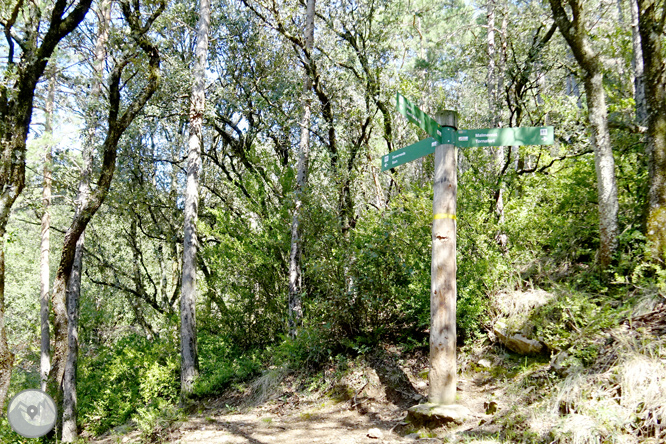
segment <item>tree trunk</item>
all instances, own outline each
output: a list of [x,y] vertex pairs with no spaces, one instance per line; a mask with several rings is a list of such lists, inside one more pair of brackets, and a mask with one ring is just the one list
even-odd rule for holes
[[46,384],[50,367],[50,333],[49,314],[50,256],[50,226],[51,216],[50,211],[52,188],[52,124],[56,82],[55,62],[50,71],[49,87],[45,104],[45,134],[47,138],[45,149],[43,172],[43,190],[42,194],[43,214],[41,220],[40,265],[40,328],[41,334],[40,349],[41,353],[40,366],[40,386],[42,390],[46,391]]
[[[25,182],[25,168],[26,142],[32,116],[35,89],[58,43],[78,26],[85,16],[91,4],[91,0],[81,0],[77,3],[68,6],[66,0],[56,0],[49,14],[40,15],[38,19],[29,24],[22,41],[21,62],[17,64],[14,58],[14,49],[15,39],[8,37],[6,61],[0,82],[0,158],[0,229],[0,286],[0,412],[4,412],[4,404],[10,380],[13,361],[13,355],[8,348],[4,319],[4,235],[12,206],[24,188]],[[37,5],[17,2],[9,19],[1,24],[7,37],[16,32],[11,29],[17,21],[22,4],[29,14],[33,14]],[[41,17],[48,17],[43,23]],[[42,42],[36,41],[39,36]]]
[[[487,81],[490,127],[494,128],[502,126],[503,122],[501,109],[502,109],[500,97],[504,81],[504,71],[506,67],[506,37],[507,25],[506,14],[503,10],[500,31],[501,49],[496,61],[495,23],[498,7],[496,0],[487,0],[487,18],[488,32],[487,36],[488,58],[488,64]],[[493,168],[491,176],[495,183],[492,197],[493,201],[492,205],[500,226],[504,223],[503,183],[502,183],[504,156],[505,150],[503,146],[487,148],[491,155]],[[505,235],[499,231],[496,237],[500,243],[504,243],[499,239],[504,239]]]
[[[63,385],[63,409],[62,442],[74,442],[78,439],[77,422],[78,413],[76,384],[78,363],[78,325],[83,253],[85,242],[85,232],[82,232],[76,244],[72,271],[67,284],[66,301],[68,320],[68,350]],[[101,113],[93,106],[90,111],[86,131],[86,138],[83,144],[82,159],[82,168],[78,191],[75,218],[80,217],[83,203],[89,200],[95,138],[95,133],[101,119]],[[102,84],[104,62],[106,58],[106,48],[109,36],[109,27],[111,8],[110,0],[101,0],[98,15],[98,28],[95,49],[95,58],[93,65],[94,77],[90,96],[94,105],[100,95]]]
[[634,91],[635,107],[636,111],[635,116],[635,120],[638,125],[646,125],[648,117],[647,106],[645,93],[644,76],[644,65],[640,32],[639,27],[639,17],[638,4],[637,0],[629,0],[631,15],[632,43],[633,50],[632,57],[632,65],[634,72]]
[[193,84],[191,97],[189,145],[185,205],[181,305],[181,396],[186,397],[192,394],[195,380],[198,376],[198,362],[196,332],[196,257],[198,245],[196,227],[199,199],[199,173],[201,165],[202,126],[205,107],[205,71],[208,49],[208,37],[210,21],[210,0],[201,0],[200,5],[194,68],[193,69]]
[[597,181],[597,189],[599,197],[600,233],[600,249],[599,254],[600,264],[604,267],[608,266],[617,247],[617,238],[618,230],[617,221],[618,207],[617,188],[615,176],[615,166],[607,123],[607,116],[602,72],[598,71],[591,75],[586,75],[585,80],[586,99],[588,107],[588,117],[590,124],[592,146],[595,148],[595,165]]
[[140,5],[135,2],[131,5],[125,0],[121,0],[122,13],[130,27],[133,40],[149,57],[147,82],[121,114],[121,96],[120,85],[124,70],[130,63],[134,55],[128,52],[119,60],[111,71],[108,88],[108,112],[106,137],[102,145],[102,160],[98,179],[94,190],[81,196],[75,216],[64,237],[62,252],[60,261],[54,282],[51,300],[54,314],[54,350],[51,370],[49,374],[48,389],[59,407],[64,399],[62,391],[69,346],[68,335],[68,312],[66,300],[67,287],[75,261],[76,246],[87,225],[104,201],[113,180],[118,145],[120,138],[142,109],[158,87],[160,58],[156,47],[152,45],[145,35],[149,31],[150,23],[158,17],[165,8],[165,1],[161,1],[152,16],[146,19],[148,24],[142,23]]
[[11,373],[13,366],[14,354],[9,350],[6,333],[5,325],[4,284],[5,262],[5,227],[0,225],[0,316],[0,414],[4,414],[4,402],[6,398],[11,378]]
[[661,5],[653,0],[638,0],[639,18],[639,25],[645,74],[645,87],[646,91],[648,116],[647,121],[647,143],[646,150],[648,155],[649,169],[649,178],[647,232],[647,237],[652,250],[653,260],[663,263],[666,258],[666,76],[664,72],[663,37],[666,12]]
[[489,109],[489,122],[491,127],[496,127],[498,123],[497,114],[497,102],[496,93],[497,81],[495,55],[496,51],[495,44],[495,0],[487,0],[487,49],[488,53],[487,58],[487,89]]
[[602,268],[607,268],[617,247],[618,221],[617,223],[618,207],[617,188],[615,176],[615,167],[607,121],[607,111],[603,86],[603,71],[598,55],[594,51],[585,27],[584,11],[578,0],[573,0],[569,2],[573,16],[570,20],[560,0],[549,0],[555,21],[561,33],[572,50],[573,54],[584,73],[584,80],[591,136],[591,143],[594,149],[598,196],[599,200],[600,240],[599,261]]
[[[134,289],[137,294],[146,295],[146,291],[141,274],[141,266],[143,260],[138,240],[137,219],[134,215],[130,215],[131,219],[128,240],[129,245],[132,251],[133,273]],[[135,295],[128,294],[127,298],[135,316],[135,320],[144,331],[149,341],[156,336],[155,333],[143,314],[139,300]],[[140,185],[136,182],[132,181],[134,187],[138,188]],[[158,301],[158,294],[156,291],[155,298]]]
[[68,345],[63,384],[63,409],[62,442],[74,442],[78,439],[77,420],[78,414],[76,385],[78,362],[78,350],[79,346],[78,335],[79,304],[80,298],[80,287],[82,267],[82,261],[85,232],[83,232],[77,242],[75,249],[74,260],[66,294],[66,303],[68,326],[68,333],[67,337]]
[[[303,318],[302,299],[303,289],[301,271],[301,256],[302,250],[300,220],[303,195],[307,184],[309,149],[310,141],[309,137],[311,114],[310,90],[312,89],[312,81],[307,68],[304,75],[302,96],[303,110],[297,168],[294,211],[292,220],[289,271],[288,320],[289,333],[292,338],[296,336]],[[309,65],[311,61],[311,55],[314,39],[314,28],[315,0],[307,0],[306,11],[306,22],[304,36],[305,45],[304,49],[305,57],[305,63]]]

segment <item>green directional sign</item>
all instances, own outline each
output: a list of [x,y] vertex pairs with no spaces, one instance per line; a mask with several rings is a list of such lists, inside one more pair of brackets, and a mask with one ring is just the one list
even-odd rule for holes
[[462,148],[469,147],[498,146],[546,145],[554,144],[553,126],[546,126],[544,127],[493,128],[488,129],[458,130],[455,139],[455,145]]
[[438,123],[399,93],[397,93],[396,99],[398,111],[405,116],[408,120],[421,128],[437,140],[446,143],[442,139],[442,132]]
[[428,138],[421,141],[401,149],[389,153],[382,158],[382,172],[435,152],[435,149],[438,143],[434,138]]
[[554,143],[554,131],[552,126],[536,127],[502,128],[497,128],[466,130],[458,130],[448,127],[442,127],[434,120],[398,92],[396,98],[398,111],[433,137],[409,146],[392,152],[382,158],[382,172],[419,158],[434,152],[437,144],[452,144],[460,148],[493,146],[549,145]]

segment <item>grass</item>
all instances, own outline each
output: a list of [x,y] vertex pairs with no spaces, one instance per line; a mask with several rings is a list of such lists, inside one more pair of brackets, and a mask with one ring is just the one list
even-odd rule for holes
[[649,326],[633,328],[631,318],[649,312],[666,299],[651,292],[626,300],[624,304],[604,298],[559,289],[556,294],[548,296],[540,294],[535,304],[525,300],[523,294],[510,304],[499,302],[495,308],[495,319],[507,319],[514,329],[529,332],[533,339],[543,340],[541,335],[547,337],[552,357],[565,350],[578,364],[569,368],[566,377],[554,371],[547,356],[523,357],[479,345],[468,347],[476,357],[495,352],[491,369],[480,369],[472,363],[467,363],[467,370],[472,374],[486,373],[494,383],[501,385],[500,408],[491,421],[500,431],[500,437],[504,442],[581,444],[664,442],[666,425],[666,337],[651,333]]

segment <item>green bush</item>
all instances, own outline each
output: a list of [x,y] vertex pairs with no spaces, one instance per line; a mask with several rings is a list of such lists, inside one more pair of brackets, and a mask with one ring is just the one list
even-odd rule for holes
[[179,374],[178,353],[174,344],[157,340],[152,342],[138,335],[132,335],[123,338],[114,344],[97,350],[81,359],[79,384],[80,418],[92,432],[98,434],[127,421],[137,410],[140,406],[154,406],[161,408],[176,401],[179,393]]
[[585,365],[589,365],[595,361],[601,344],[599,343],[600,335],[606,330],[618,324],[625,314],[623,310],[615,308],[613,299],[603,296],[596,296],[569,289],[560,289],[555,299],[530,313],[529,323],[534,326],[536,336],[555,352],[565,350],[572,356],[578,359]]
[[228,338],[211,334],[206,332],[200,332],[198,336],[198,346],[200,366],[200,375],[195,385],[194,395],[200,397],[216,395],[228,388],[232,383],[244,381],[260,373],[262,361],[259,353],[240,349],[231,345]]

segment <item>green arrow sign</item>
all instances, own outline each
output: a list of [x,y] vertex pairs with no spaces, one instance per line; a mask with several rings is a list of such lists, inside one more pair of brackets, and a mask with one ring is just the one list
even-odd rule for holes
[[422,111],[398,92],[396,98],[398,111],[405,116],[408,120],[421,128],[437,140],[442,141],[442,133],[440,129],[440,125],[433,119]]
[[382,160],[382,172],[434,152],[437,144],[453,144],[458,147],[509,146],[532,145],[549,145],[554,143],[554,132],[552,126],[536,127],[502,128],[496,128],[469,130],[460,130],[456,131],[452,128],[446,127],[440,127],[438,123],[399,93],[396,94],[397,109],[411,122],[415,124],[433,137],[385,155]]
[[461,147],[506,146],[533,145],[549,145],[554,143],[553,126],[545,127],[530,127],[508,128],[477,129],[471,130],[458,130],[454,142],[456,146]]
[[421,141],[401,149],[389,153],[382,158],[382,172],[435,152],[435,149],[438,143],[434,138],[428,138]]

